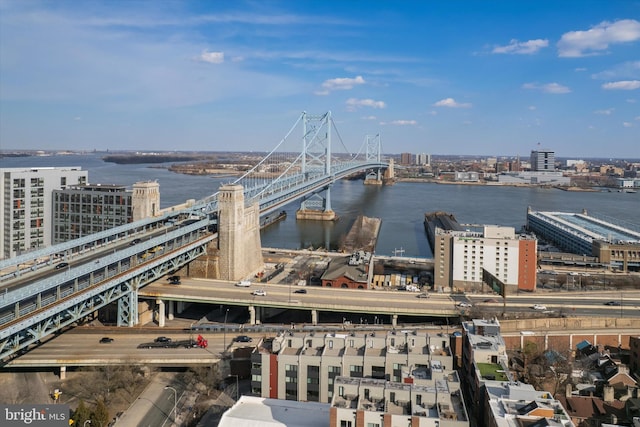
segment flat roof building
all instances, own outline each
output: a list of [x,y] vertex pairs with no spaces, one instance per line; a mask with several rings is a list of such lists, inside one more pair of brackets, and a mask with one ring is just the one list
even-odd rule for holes
[[484,225],[481,231],[463,230],[465,231],[435,229],[435,243],[433,248],[434,260],[434,284],[436,289],[455,288],[468,290],[483,285],[483,270],[487,271],[507,286],[504,290],[508,293],[518,290],[535,290],[537,271],[537,240],[530,235],[516,234],[514,228],[491,225]]
[[83,185],[87,183],[88,173],[79,167],[39,167],[37,168],[0,168],[0,208],[2,212],[2,220],[0,224],[0,259],[10,258],[29,251],[52,245],[52,190],[62,189],[75,185]]
[[530,158],[531,170],[536,172],[543,171],[555,171],[555,152],[548,150],[532,150]]
[[640,231],[616,224],[589,215],[585,209],[582,213],[552,212],[546,212],[534,211],[528,207],[527,214],[527,229],[565,251],[581,255],[592,255],[599,258],[600,263],[607,264],[610,268],[625,271],[640,271]]

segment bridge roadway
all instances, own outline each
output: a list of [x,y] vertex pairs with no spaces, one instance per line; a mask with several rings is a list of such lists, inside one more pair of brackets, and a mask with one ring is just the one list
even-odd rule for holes
[[[320,312],[349,313],[359,313],[389,317],[392,324],[401,316],[409,322],[411,317],[456,317],[462,314],[478,314],[505,311],[511,313],[522,312],[528,315],[535,314],[546,316],[563,314],[570,316],[582,315],[587,316],[640,317],[640,291],[628,291],[623,294],[610,292],[594,293],[546,293],[507,295],[507,306],[503,305],[502,298],[489,295],[467,296],[432,293],[430,298],[418,298],[417,293],[401,291],[381,290],[355,290],[310,286],[302,287],[289,285],[253,283],[250,288],[238,287],[227,281],[184,278],[181,285],[171,285],[163,281],[157,281],[147,286],[139,292],[139,297],[167,301],[178,301],[224,305],[247,306],[250,318],[255,308],[262,307],[316,311],[311,316],[311,323],[318,324]],[[602,304],[612,299],[622,302],[620,306],[607,306]],[[257,289],[264,289],[267,296],[256,296],[251,293]],[[471,309],[457,307],[461,301],[473,304]],[[546,310],[535,310],[531,308],[536,304],[546,305]],[[300,289],[306,289],[306,294],[294,293]],[[260,321],[259,317],[252,320]]]

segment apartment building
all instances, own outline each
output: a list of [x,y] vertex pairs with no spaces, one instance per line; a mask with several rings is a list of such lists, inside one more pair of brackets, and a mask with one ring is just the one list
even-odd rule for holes
[[2,214],[2,220],[0,224],[0,255],[1,259],[13,257],[26,252],[52,245],[52,190],[62,189],[76,185],[83,185],[87,183],[88,172],[83,170],[79,167],[46,167],[44,168],[4,168],[0,169],[2,180],[0,187],[0,203]]
[[433,250],[434,256],[434,285],[438,288],[448,288],[452,287],[468,290],[482,285],[484,269],[505,284],[507,293],[523,290],[535,290],[537,275],[537,240],[530,235],[516,234],[513,227],[492,226],[484,225],[481,231],[435,229]]
[[[331,403],[336,408],[331,420],[338,420],[336,425],[357,425],[355,419],[346,419],[347,414],[339,410],[348,396],[361,396],[360,400],[348,404],[350,408],[354,404],[364,412],[357,416],[380,420],[388,414],[402,417],[441,420],[449,419],[464,422],[450,426],[463,426],[468,420],[460,391],[460,382],[454,370],[448,335],[408,330],[404,331],[390,331],[339,333],[305,333],[287,332],[261,342],[252,353],[252,394],[266,398],[270,398]],[[384,405],[370,405],[372,397],[384,400]],[[445,402],[434,410],[432,406],[438,402]],[[361,389],[361,393],[353,392],[354,388]],[[410,425],[429,425],[416,422]],[[416,397],[423,392],[425,397]]]

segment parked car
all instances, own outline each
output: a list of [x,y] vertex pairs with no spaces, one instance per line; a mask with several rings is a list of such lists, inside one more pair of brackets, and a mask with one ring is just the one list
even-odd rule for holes
[[611,306],[619,306],[622,304],[618,301],[607,301],[609,302],[605,302],[604,305]]
[[102,337],[99,341],[99,343],[103,344],[106,343],[110,343],[114,341],[114,339],[110,337]]
[[57,270],[65,268],[69,266],[69,264],[65,262],[61,262],[56,265],[55,268]]
[[171,342],[171,338],[163,336],[158,336],[154,341],[154,342],[161,343],[167,343]]
[[252,338],[246,335],[240,335],[235,338],[236,343],[237,342],[252,342]]
[[294,291],[294,293],[299,294],[306,294],[307,292],[307,290],[305,289],[298,289]]
[[254,290],[252,293],[252,295],[257,296],[265,296],[267,295],[266,291],[262,289],[257,289],[259,290]]
[[530,307],[535,310],[547,310],[547,307],[543,305],[539,304],[534,304],[534,305]]

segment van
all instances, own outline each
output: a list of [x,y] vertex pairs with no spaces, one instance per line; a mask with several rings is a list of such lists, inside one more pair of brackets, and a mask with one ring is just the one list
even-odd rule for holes
[[247,280],[243,280],[235,284],[235,286],[240,287],[249,287],[251,286],[251,282]]

